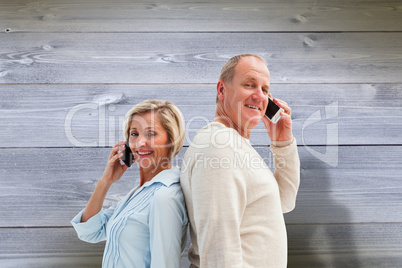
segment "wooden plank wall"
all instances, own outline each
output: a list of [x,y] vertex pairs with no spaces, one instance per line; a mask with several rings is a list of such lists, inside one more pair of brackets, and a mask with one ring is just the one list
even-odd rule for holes
[[[289,267],[400,267],[402,260],[402,75],[402,3],[398,0],[279,0],[219,1],[209,0],[181,2],[177,0],[158,1],[52,0],[31,1],[0,0],[0,267],[100,267],[104,244],[89,244],[79,241],[69,223],[70,219],[84,207],[104,167],[111,145],[121,138],[121,122],[126,111],[139,101],[150,98],[169,99],[180,107],[186,119],[187,135],[185,147],[176,160],[178,164],[195,132],[213,118],[215,103],[215,85],[220,68],[233,55],[247,52],[259,54],[266,59],[271,73],[273,95],[287,101],[293,109],[294,129],[301,159],[301,184],[296,210],[286,215],[289,244]],[[106,206],[116,202],[133,184],[139,172],[133,167],[111,190]],[[253,133],[251,141],[272,168],[268,136],[260,124]],[[185,255],[182,267],[189,267]]]

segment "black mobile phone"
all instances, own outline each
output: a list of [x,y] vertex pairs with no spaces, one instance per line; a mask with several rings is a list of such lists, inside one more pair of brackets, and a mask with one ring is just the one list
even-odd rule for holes
[[132,165],[134,158],[134,156],[129,146],[129,141],[127,138],[127,141],[125,145],[125,150],[123,152],[123,157],[122,155],[121,159],[127,167],[130,167]]
[[274,101],[270,98],[268,98],[268,105],[265,114],[268,119],[273,123],[277,123],[279,120],[281,116],[280,115],[281,112],[284,112],[284,110],[274,103]]

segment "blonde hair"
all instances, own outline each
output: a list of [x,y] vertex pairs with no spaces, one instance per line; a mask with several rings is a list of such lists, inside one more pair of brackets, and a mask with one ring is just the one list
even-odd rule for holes
[[149,112],[155,112],[158,116],[163,126],[167,132],[168,138],[170,142],[169,145],[170,146],[169,153],[169,160],[176,156],[183,146],[185,136],[184,129],[184,122],[182,114],[178,108],[170,101],[154,100],[146,100],[140,103],[139,103],[132,108],[126,113],[123,125],[123,130],[126,141],[129,136],[130,121],[131,122],[134,115],[140,115],[145,114]]

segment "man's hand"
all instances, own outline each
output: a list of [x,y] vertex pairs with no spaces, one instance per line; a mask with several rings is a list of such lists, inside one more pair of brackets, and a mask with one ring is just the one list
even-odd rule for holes
[[[262,120],[264,124],[269,136],[272,141],[287,141],[293,139],[292,129],[291,110],[287,103],[279,99],[273,98],[273,102],[285,111],[280,113],[281,117],[279,121],[275,124],[270,121],[266,116],[263,116]],[[271,94],[268,96],[272,98]]]

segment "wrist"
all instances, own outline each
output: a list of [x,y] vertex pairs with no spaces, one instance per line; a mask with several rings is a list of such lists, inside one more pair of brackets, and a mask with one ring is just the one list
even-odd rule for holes
[[290,139],[286,140],[274,140],[276,141],[272,140],[271,143],[271,145],[277,147],[284,147],[289,145],[293,142],[294,138],[293,135]]
[[112,181],[107,179],[103,177],[100,177],[102,178],[98,180],[97,187],[108,190],[112,184],[113,183]]

